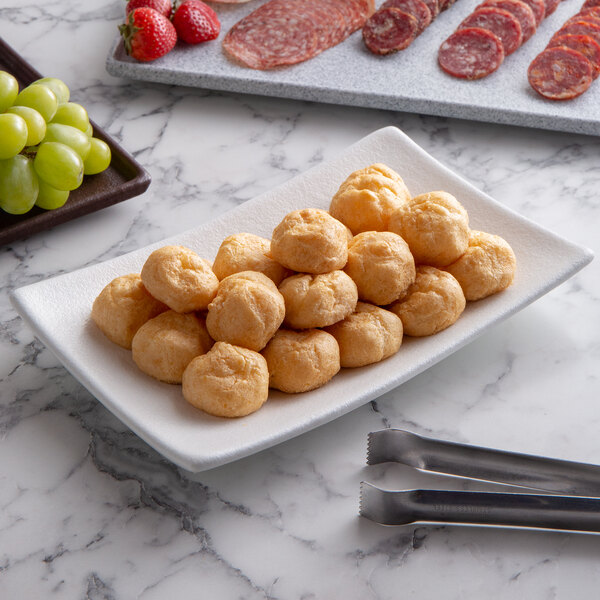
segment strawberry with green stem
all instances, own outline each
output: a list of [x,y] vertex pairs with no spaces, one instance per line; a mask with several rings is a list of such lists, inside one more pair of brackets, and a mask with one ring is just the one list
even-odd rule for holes
[[126,23],[119,26],[119,30],[124,40],[125,48],[128,54],[139,61],[148,62],[156,59],[168,53],[175,45],[177,41],[177,33],[170,20],[152,8],[142,7],[134,10],[128,15]]

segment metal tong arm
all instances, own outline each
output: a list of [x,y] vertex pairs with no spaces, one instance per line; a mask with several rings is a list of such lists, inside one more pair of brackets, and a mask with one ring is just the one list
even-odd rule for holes
[[600,532],[600,498],[590,498],[544,495],[435,490],[426,489],[399,491],[387,491],[363,482],[361,486],[361,515],[374,521],[388,525],[399,525],[417,522],[435,522],[527,527],[577,531]]
[[600,496],[600,466],[589,464],[498,450],[427,438],[404,430],[386,429],[369,434],[369,443],[367,463],[371,465],[383,462],[399,462],[421,470],[437,472],[457,476],[579,496]]

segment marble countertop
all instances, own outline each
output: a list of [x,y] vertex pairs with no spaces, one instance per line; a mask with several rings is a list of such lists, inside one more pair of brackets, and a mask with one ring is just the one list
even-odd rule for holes
[[350,108],[121,80],[108,76],[103,66],[123,11],[123,1],[23,3],[0,0],[0,31],[3,38],[45,75],[61,77],[70,85],[73,98],[88,107],[91,117],[136,157],[152,175],[152,186],[141,196],[0,249],[0,597],[111,600],[182,598],[293,599],[391,599],[401,597],[505,600],[595,597],[600,584],[600,538],[594,535],[472,527],[414,525],[385,528],[357,517],[359,482],[364,479],[392,487],[490,488],[414,472],[394,465],[365,468],[366,433],[384,427],[398,427],[441,438],[600,464],[600,264],[597,259],[572,279],[439,364],[381,398],[329,424],[246,459],[195,476],[181,471],[142,442],[96,401],[33,336],[8,303],[9,290],[113,257],[197,225],[321,162],[379,127],[395,124],[432,155],[504,204],[555,232],[600,254],[599,138],[366,109]]

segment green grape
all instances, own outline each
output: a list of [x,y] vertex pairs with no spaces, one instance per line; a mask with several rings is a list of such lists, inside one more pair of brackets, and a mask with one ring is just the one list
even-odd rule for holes
[[39,177],[58,190],[69,191],[75,189],[80,186],[83,179],[83,162],[80,156],[73,149],[66,145],[59,142],[43,142],[38,148],[34,161],[34,167]]
[[57,111],[58,101],[53,91],[47,86],[39,84],[31,84],[20,92],[17,97],[15,104],[22,106],[27,106],[36,110],[42,115],[46,122],[51,121]]
[[33,108],[22,106],[11,106],[7,111],[7,113],[13,113],[23,118],[26,123],[28,133],[25,145],[28,146],[34,146],[40,143],[46,134],[46,122],[40,113]]
[[68,102],[59,106],[51,122],[73,126],[85,133],[87,131],[89,124],[89,118],[86,109],[81,105],[76,103]]
[[59,123],[48,123],[44,142],[60,142],[74,149],[80,156],[84,161],[90,151],[91,141],[89,137],[79,129]]
[[46,77],[38,80],[33,83],[44,85],[48,87],[53,91],[57,98],[59,104],[62,104],[68,102],[70,97],[70,92],[68,87],[62,80],[55,78],[50,77]]
[[103,141],[97,138],[91,138],[91,147],[88,155],[84,162],[84,174],[87,175],[97,174],[107,169],[111,161],[111,151],[109,146]]
[[86,131],[86,133],[90,138],[93,137],[93,128],[91,124],[92,123],[88,123],[88,127]]
[[24,148],[27,141],[28,133],[26,121],[19,115],[8,113],[0,114],[0,160],[8,159],[18,154]]
[[42,179],[39,179],[39,191],[35,205],[43,209],[50,210],[56,209],[62,207],[66,202],[70,193],[69,191],[59,190],[53,187]]
[[29,211],[35,204],[37,198],[39,186],[38,178],[34,170],[32,160],[23,155],[16,155],[9,159],[0,161],[0,208],[11,214],[23,214]]
[[18,88],[18,83],[15,77],[5,71],[0,71],[0,112],[3,112],[13,104],[17,97],[19,89]]

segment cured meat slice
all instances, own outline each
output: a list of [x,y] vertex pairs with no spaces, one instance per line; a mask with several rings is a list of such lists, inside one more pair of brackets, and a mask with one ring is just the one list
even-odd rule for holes
[[577,14],[565,21],[565,24],[575,22],[584,22],[596,25],[600,25],[600,17],[588,14],[586,15]]
[[578,15],[583,16],[592,16],[596,18],[600,18],[600,6],[595,6],[597,7],[586,8],[582,9],[578,14]]
[[421,0],[386,0],[380,8],[396,8],[411,15],[417,19],[418,28],[417,31],[417,36],[432,22],[432,15],[430,10],[426,4]]
[[409,46],[416,37],[418,29],[417,19],[413,16],[396,8],[382,8],[377,11],[368,19],[363,28],[363,37],[365,44],[373,53],[383,55],[404,49]]
[[310,59],[326,49],[342,41],[355,30],[362,26],[373,6],[373,0],[270,0],[255,10],[233,26],[223,40],[223,49],[229,56],[248,67],[263,70],[294,64]]
[[568,34],[562,35],[554,36],[547,47],[556,47],[563,46],[577,51],[584,55],[591,62],[594,69],[592,75],[595,80],[600,74],[600,45],[587,35],[579,35]]
[[546,15],[546,5],[544,0],[521,0],[531,8],[535,18],[536,24],[537,28]]
[[593,68],[591,62],[581,53],[570,48],[562,47],[547,48],[534,59],[528,70],[528,80],[533,89],[545,98],[553,100],[568,100],[578,97],[590,87],[593,79]]
[[344,15],[335,2],[324,0],[317,4],[312,0],[299,0],[298,5],[305,13],[319,23],[328,23],[328,27],[323,27],[318,30],[319,45],[323,50],[336,45],[345,39],[348,24]]
[[440,12],[448,9],[457,1],[455,0],[438,0],[439,4]]
[[586,0],[582,6],[582,10],[585,9],[600,6],[600,0]]
[[561,0],[544,0],[546,9],[545,11],[545,15],[546,17],[553,13],[561,2]]
[[514,15],[504,10],[492,7],[485,7],[476,10],[463,20],[458,28],[479,27],[488,30],[497,36],[502,43],[505,56],[510,54],[520,47],[523,38],[520,23]]
[[438,0],[423,0],[425,4],[426,4],[430,11],[432,16],[432,19],[435,19],[439,13],[440,12],[440,8]]
[[346,19],[348,27],[344,38],[363,26],[366,20],[374,11],[374,0],[333,0],[335,4],[342,13]]
[[600,26],[583,21],[575,21],[573,22],[568,22],[560,28],[555,35],[571,34],[576,35],[580,34],[589,36],[600,44]]
[[486,0],[477,8],[486,7],[495,7],[510,12],[518,19],[521,27],[523,39],[521,43],[525,43],[535,32],[537,28],[535,16],[531,8],[521,0]]
[[478,79],[489,75],[499,67],[504,58],[504,52],[502,44],[499,38],[488,30],[480,28],[464,28],[455,32],[441,45],[438,55],[439,64],[444,71],[455,77],[467,79]]

